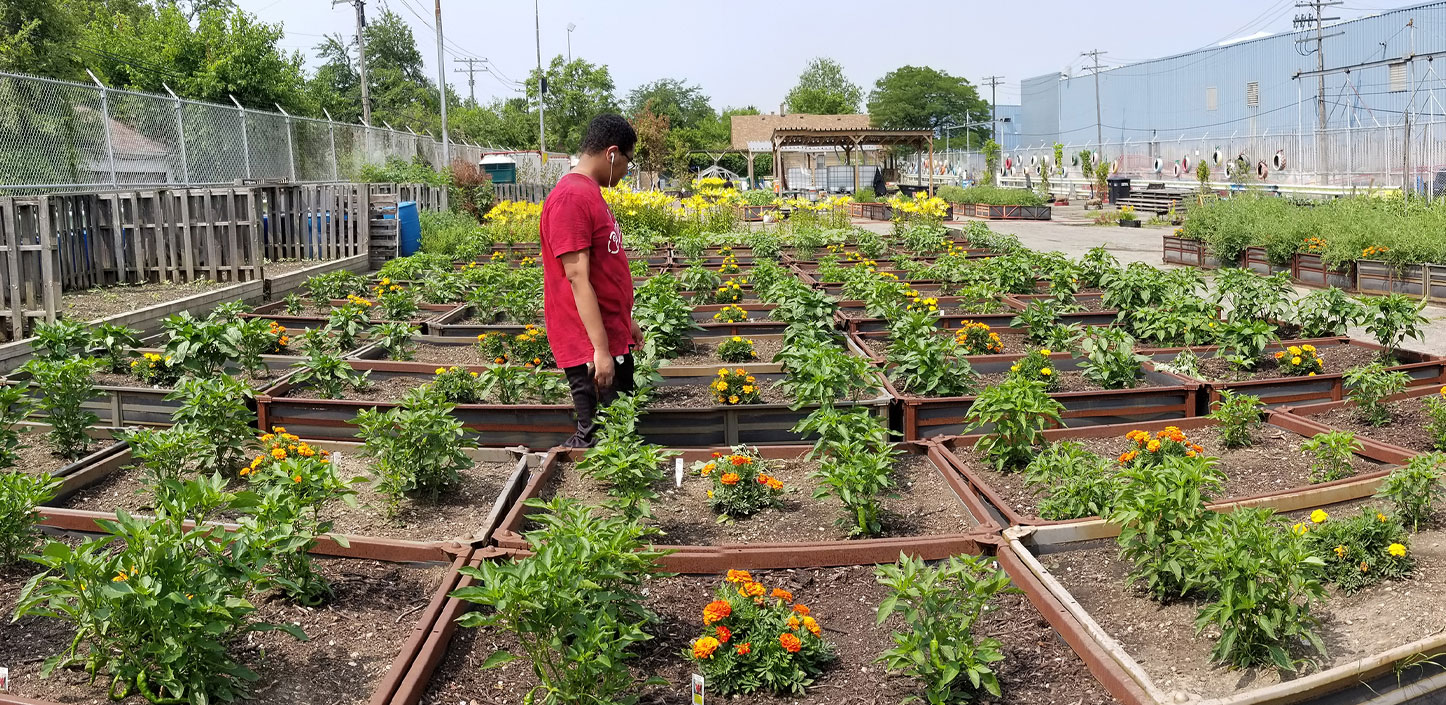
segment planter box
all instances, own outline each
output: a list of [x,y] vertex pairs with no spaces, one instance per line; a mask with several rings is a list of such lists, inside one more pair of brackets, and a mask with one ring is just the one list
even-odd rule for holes
[[1269,261],[1265,247],[1247,247],[1242,257],[1242,267],[1263,275],[1273,275],[1279,273],[1291,274],[1295,269],[1293,260],[1285,265],[1277,265]]
[[882,221],[892,220],[892,208],[888,203],[880,202],[865,203],[857,202],[850,202],[849,207],[850,218],[855,218]]
[[[1015,584],[1034,600],[1059,606],[1057,610],[1040,609],[1062,637],[1091,665],[1098,663],[1105,673],[1126,672],[1129,681],[1119,684],[1128,695],[1116,697],[1132,705],[1170,705],[1187,702],[1202,705],[1284,705],[1301,702],[1342,704],[1363,703],[1436,702],[1430,694],[1440,688],[1440,668],[1421,661],[1423,655],[1439,653],[1446,648],[1446,635],[1439,633],[1348,660],[1337,666],[1311,672],[1275,684],[1257,685],[1252,674],[1240,674],[1236,692],[1212,697],[1164,686],[1175,673],[1170,663],[1148,663],[1148,670],[1133,655],[1137,651],[1116,639],[1041,562],[1041,555],[1098,547],[1098,540],[1116,537],[1120,528],[1097,522],[1082,522],[1058,527],[1022,527],[1006,530],[998,550],[998,562],[1010,572]],[[1390,629],[1385,613],[1381,613],[1381,629]],[[1156,630],[1156,638],[1169,639],[1174,635]],[[1078,536],[1093,523],[1088,539]]]
[[1169,234],[1163,236],[1163,261],[1168,264],[1176,264],[1194,266],[1204,268],[1219,268],[1224,264],[1216,257],[1208,252],[1203,241],[1179,237]]
[[[327,317],[306,315],[294,316],[285,313],[286,304],[283,300],[259,306],[251,313],[241,314],[243,318],[261,318],[277,322],[289,329],[304,330],[326,326]],[[418,326],[425,333],[429,324],[434,320],[463,307],[457,304],[434,304],[422,303],[416,316],[420,321],[413,324]],[[332,306],[341,306],[346,304],[347,300],[331,300]],[[383,322],[379,319],[373,322]]]
[[[955,204],[954,214],[965,215],[992,220],[1024,220],[1047,221],[1052,220],[1052,207],[1047,205],[1037,206],[973,204]],[[963,213],[958,209],[963,207]]]
[[740,219],[745,222],[759,222],[763,220],[766,213],[772,213],[775,220],[777,219],[777,212],[779,207],[776,203],[766,205],[742,205],[738,206],[738,211]]
[[[993,328],[1008,328],[1017,314],[1013,310],[1002,313],[980,314],[962,314],[952,313],[939,317],[944,329],[955,329],[960,328],[964,320],[984,323]],[[836,320],[840,327],[849,332],[887,332],[891,321],[881,318],[844,316],[841,312],[836,312]],[[839,302],[840,311],[847,309],[862,313],[866,312],[866,302],[855,300]],[[954,304],[961,300],[957,297],[939,297],[941,310],[954,310]],[[920,292],[927,294],[931,292]]]
[[1119,227],[1134,228],[1138,229],[1142,227],[1140,220],[1121,220],[1116,222]]
[[[1117,322],[1118,310],[1102,310],[1093,312],[1087,311],[1063,313],[1058,316],[1059,323],[1067,325],[1076,323],[1087,326],[1108,326],[1113,325]],[[1050,300],[1053,296],[1046,294],[1010,294],[1005,299],[1007,303],[1018,310],[1024,310],[1032,300]],[[1074,296],[1077,301],[1086,301],[1101,302],[1103,297],[1103,293],[1085,293]]]
[[[1220,398],[1220,391],[1225,390],[1257,396],[1270,408],[1305,402],[1336,401],[1345,398],[1342,372],[1301,377],[1288,377],[1230,382],[1197,381],[1206,391],[1201,397],[1202,408],[1199,413],[1208,413],[1210,406]],[[1388,369],[1406,372],[1411,378],[1409,386],[1436,385],[1446,382],[1446,361],[1436,356],[1400,350],[1398,355],[1408,362]],[[1332,347],[1351,346],[1378,351],[1382,348],[1376,344],[1344,337],[1303,340],[1281,341],[1266,347],[1266,356],[1294,345],[1313,344],[1324,359],[1329,360]],[[1152,348],[1139,351],[1157,362],[1168,362],[1186,348]],[[1216,345],[1188,348],[1202,358],[1215,355],[1219,349]]]
[[328,261],[319,261],[312,266],[299,270],[274,276],[267,274],[263,264],[264,290],[264,300],[271,301],[279,299],[294,291],[302,289],[308,279],[314,276],[331,272],[345,270],[357,273],[365,273],[370,270],[369,255],[361,254],[352,257]]
[[[1318,416],[1346,407],[1354,407],[1354,403],[1348,400],[1339,400],[1281,407],[1274,412],[1273,419],[1278,419],[1280,423],[1292,423],[1302,428],[1302,433],[1316,434],[1334,430],[1339,430],[1319,420]],[[1399,465],[1424,452],[1373,439],[1362,433],[1356,433],[1356,440],[1368,453],[1379,455]],[[1437,395],[1439,391],[1435,384],[1416,388],[1388,397],[1386,402],[1393,402]]]
[[[1151,421],[1192,417],[1198,414],[1198,382],[1157,370],[1147,361],[1143,372],[1144,380],[1157,386],[1128,389],[1053,393],[1049,395],[1065,406],[1060,420],[1065,428]],[[896,427],[907,441],[964,433],[964,420],[976,397],[972,396],[929,398],[911,396],[901,393],[886,379],[888,393],[897,399],[899,422]],[[984,374],[1006,372],[1021,355],[995,355],[985,359],[974,357],[969,358],[976,371]],[[1077,370],[1079,361],[1064,353],[1050,355],[1058,370]]]
[[1423,296],[1426,288],[1425,267],[1418,264],[1406,265],[1398,269],[1384,261],[1363,259],[1356,262],[1356,287],[1362,294],[1383,294],[1402,293],[1414,296]]
[[[755,445],[794,443],[810,440],[790,430],[818,406],[810,404],[795,410],[782,403],[735,406],[673,407],[653,405],[639,423],[639,432],[653,443],[681,447],[746,444]],[[479,434],[476,441],[479,446],[523,446],[535,449],[548,449],[568,439],[576,430],[571,400],[564,403],[547,405],[458,404],[452,413],[468,430]],[[328,440],[348,440],[355,437],[355,426],[349,423],[361,409],[375,408],[384,410],[400,406],[394,401],[333,400],[282,396],[296,386],[287,377],[257,396],[259,428],[282,426],[298,436]],[[431,380],[435,366],[401,362],[351,360],[349,364],[356,370],[370,370],[374,380],[400,376]],[[891,399],[886,393],[871,399],[835,402],[837,407],[864,407],[881,417],[886,417]],[[661,386],[711,383],[715,374],[692,376],[665,376]],[[783,375],[759,375],[761,382],[772,382]],[[486,368],[472,365],[470,370],[479,371]]]
[[[975,473],[951,451],[974,446],[982,435],[968,435],[936,439],[940,457],[963,477],[969,488],[965,501],[976,515],[991,518],[1003,526],[1038,526],[1061,527],[1099,519],[1095,517],[1067,520],[1049,520],[1020,511],[982,476]],[[1239,507],[1264,506],[1282,512],[1364,498],[1372,495],[1390,469],[1383,470],[1331,482],[1308,485],[1244,497],[1225,498],[1211,503],[1210,508],[1222,511]],[[1087,438],[1124,438],[1126,433],[1138,429],[1153,433],[1174,425],[1189,435],[1192,430],[1219,425],[1214,419],[1196,417],[1181,420],[1046,430],[1043,437],[1050,442]],[[1303,440],[1317,433],[1306,425],[1273,413],[1266,424],[1271,428],[1296,434]],[[1398,455],[1364,447],[1357,455],[1383,463],[1396,464],[1401,462]],[[1090,535],[1087,526],[1075,536],[1082,539]]]
[[1294,258],[1292,275],[1298,283],[1308,286],[1324,288],[1333,287],[1351,291],[1355,290],[1357,275],[1355,270],[1356,264],[1351,262],[1336,270],[1327,269],[1320,254],[1308,253],[1297,253]]
[[[935,560],[977,549],[974,536],[994,532],[999,528],[974,514],[960,501],[974,528],[965,533],[794,543],[763,542],[742,544],[734,543],[695,545],[657,545],[658,549],[672,552],[663,560],[670,571],[693,573],[723,573],[730,569],[755,570],[809,568],[887,563],[897,560],[901,552],[928,560]],[[526,501],[541,498],[560,470],[562,460],[579,460],[583,451],[559,448],[550,451],[495,534],[495,543],[500,549],[526,552],[528,545],[522,534],[529,516],[546,510],[525,505]],[[896,446],[908,455],[926,456],[932,466],[959,497],[966,488],[961,478],[940,461],[925,444],[901,443]],[[811,446],[786,445],[760,448],[760,454],[767,459],[800,459],[811,450]],[[728,452],[728,446],[680,451],[683,464],[710,459],[710,451]],[[707,482],[698,478],[688,478],[693,482]]]

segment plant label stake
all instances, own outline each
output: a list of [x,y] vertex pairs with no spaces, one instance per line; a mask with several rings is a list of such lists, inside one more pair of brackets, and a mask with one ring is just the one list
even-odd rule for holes
[[[0,691],[8,690],[8,678],[9,680],[8,668],[4,667],[0,667]],[[701,693],[701,677],[695,676],[695,681],[699,682],[698,688],[698,692]],[[701,702],[701,695],[695,696],[697,702]]]
[[692,705],[704,705],[704,676],[699,674],[692,674],[691,682],[692,690]]
[[684,477],[684,473],[683,458],[675,458],[675,486],[680,488]]

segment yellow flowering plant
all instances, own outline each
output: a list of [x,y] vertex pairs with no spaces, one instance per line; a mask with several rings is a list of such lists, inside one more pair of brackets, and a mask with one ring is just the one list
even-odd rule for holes
[[742,405],[762,403],[760,389],[755,376],[748,374],[743,368],[729,369],[719,369],[716,379],[711,383],[710,388],[715,403],[725,405]]
[[507,243],[536,242],[539,238],[542,203],[533,203],[522,201],[510,201],[504,200],[494,205],[484,217],[485,228],[490,234],[493,241]]
[[716,353],[719,359],[729,363],[743,363],[756,361],[758,357],[753,340],[738,336],[733,336],[717,346]]
[[715,322],[726,323],[733,323],[742,322],[748,320],[748,312],[741,307],[735,304],[729,304],[714,313],[712,317]]
[[705,677],[708,687],[720,696],[746,695],[762,691],[783,695],[801,695],[834,657],[833,648],[822,638],[822,626],[809,607],[796,602],[793,592],[779,587],[770,588],[755,580],[749,571],[731,569],[715,593],[715,599],[704,607],[701,614],[702,634],[683,653]]
[[743,284],[747,280],[730,279],[717,288],[714,293],[713,302],[720,304],[739,304],[744,298]]
[[734,446],[728,454],[714,452],[709,460],[693,462],[691,472],[710,481],[711,485],[708,495],[710,505],[719,515],[720,521],[751,516],[765,508],[781,506],[781,498],[785,491],[783,482],[767,473],[768,465],[755,448]]
[[1315,346],[1308,344],[1298,346],[1293,345],[1284,350],[1278,351],[1273,354],[1277,367],[1282,373],[1288,376],[1314,376],[1324,372],[1323,358],[1319,354]]
[[157,387],[172,387],[186,372],[182,365],[174,362],[172,356],[146,352],[141,357],[130,362],[130,373],[142,382]]
[[976,355],[999,354],[1004,351],[1003,343],[998,333],[992,330],[990,326],[984,323],[966,320],[961,323],[961,327],[955,334],[956,345],[962,349],[966,355]]
[[1054,365],[1050,357],[1052,350],[1045,348],[1027,353],[1010,367],[1010,375],[1032,380],[1043,382],[1048,393],[1056,392],[1060,389],[1059,371]]
[[1426,425],[1426,429],[1432,441],[1433,448],[1439,451],[1446,450],[1446,386],[1442,386],[1437,395],[1430,396],[1423,399],[1428,418]]
[[1312,553],[1324,563],[1325,579],[1349,594],[1383,581],[1405,578],[1414,570],[1414,560],[1410,550],[1410,536],[1398,515],[1365,505],[1357,515],[1346,518],[1326,517],[1323,521],[1309,523],[1307,531],[1301,532]]

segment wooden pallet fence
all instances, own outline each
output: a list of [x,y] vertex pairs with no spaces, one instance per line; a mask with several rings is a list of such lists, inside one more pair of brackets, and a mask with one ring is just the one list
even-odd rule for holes
[[274,186],[260,189],[262,224],[262,247],[265,258],[272,261],[287,260],[328,260],[343,259],[361,254],[366,250],[362,239],[365,187],[353,183]]
[[32,319],[53,320],[60,297],[59,264],[50,214],[53,204],[48,196],[28,198],[0,197],[0,297],[4,298],[0,311],[0,332],[12,339],[22,338]]
[[512,184],[496,184],[494,188],[497,201],[524,201],[532,203],[541,203],[553,187],[544,184],[528,183],[514,183]]
[[366,220],[368,227],[368,251],[372,268],[377,269],[388,261],[398,256],[400,249],[399,224],[397,217],[399,198],[395,185],[383,184],[371,184],[368,188],[368,213]]

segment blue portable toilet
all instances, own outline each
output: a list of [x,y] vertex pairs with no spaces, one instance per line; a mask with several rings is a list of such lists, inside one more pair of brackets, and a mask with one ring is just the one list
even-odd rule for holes
[[419,252],[421,247],[421,230],[418,207],[416,201],[406,201],[398,204],[397,215],[398,221],[400,256],[405,257]]

